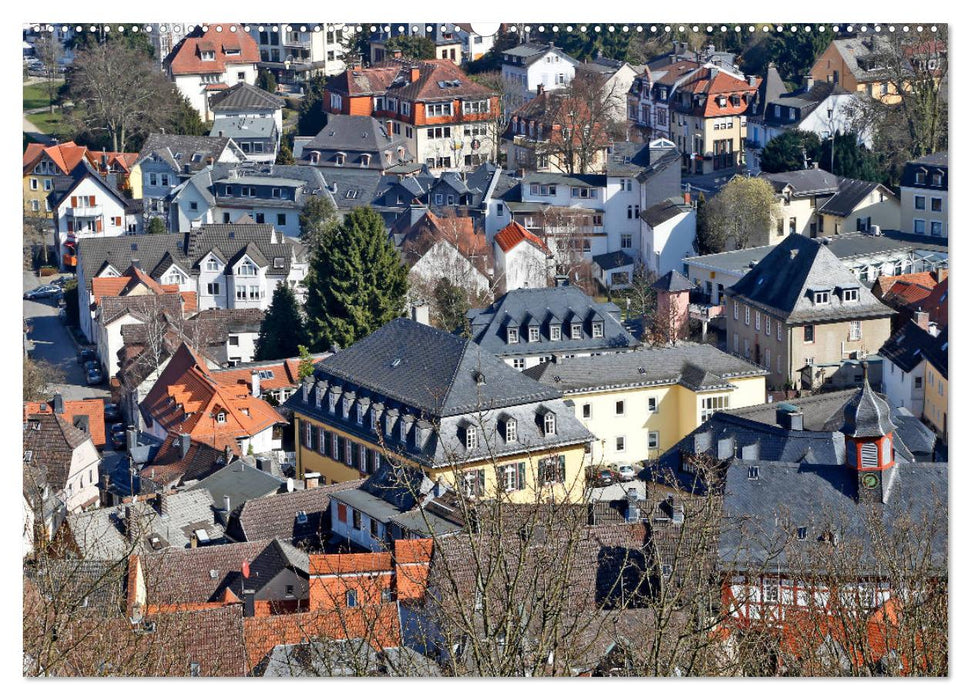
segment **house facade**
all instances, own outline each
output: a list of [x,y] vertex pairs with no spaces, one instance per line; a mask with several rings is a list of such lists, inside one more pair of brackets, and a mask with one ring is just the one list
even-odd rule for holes
[[941,441],[946,444],[948,439],[948,333],[945,328],[928,346],[925,352],[926,359],[924,384],[925,390],[925,397],[922,417],[933,429]]
[[179,43],[165,60],[165,68],[179,91],[190,103],[204,121],[211,121],[214,116],[209,101],[211,96],[240,83],[255,84],[260,56],[256,42],[239,25],[210,25],[207,31],[198,28]]
[[510,94],[506,96],[508,104],[503,108],[510,113],[538,95],[540,86],[549,91],[562,89],[572,82],[579,62],[552,43],[526,42],[502,52],[502,78]]
[[536,498],[575,501],[583,496],[583,448],[591,436],[562,401],[560,392],[548,389],[512,370],[472,342],[406,319],[396,319],[361,341],[317,364],[314,375],[285,405],[294,412],[297,440],[297,475],[320,474],[329,482],[346,481],[377,472],[380,468],[412,467],[435,481],[440,479],[467,497],[489,498],[503,490],[513,502],[529,502]]
[[37,218],[52,219],[53,215],[49,198],[52,193],[62,191],[74,183],[71,174],[85,156],[87,151],[86,147],[76,145],[72,140],[68,142],[46,146],[34,143],[28,144],[23,156],[23,197],[25,214]]
[[816,389],[848,363],[855,364],[877,351],[890,336],[890,321],[893,311],[878,301],[825,245],[797,234],[788,236],[734,285],[725,290],[728,350],[769,370],[768,383],[774,387],[791,386]]
[[862,35],[857,37],[833,39],[830,44],[816,60],[810,71],[811,78],[816,82],[829,82],[839,86],[848,93],[855,94],[859,93],[888,105],[898,104],[901,98],[894,80],[888,67],[888,54],[893,51],[889,41],[878,35]]
[[946,152],[929,155],[907,163],[900,184],[900,230],[908,233],[946,239],[948,235],[948,170]]
[[128,202],[120,193],[101,179],[86,161],[82,161],[72,172],[73,183],[60,194],[52,193],[49,198],[54,221],[54,242],[61,270],[77,267],[77,247],[82,240],[96,238],[115,238],[129,233],[131,217],[127,213]]
[[493,242],[497,293],[504,294],[509,291],[525,288],[535,288],[547,286],[553,272],[552,265],[552,253],[542,240],[515,222],[512,222],[496,234]]
[[577,417],[596,438],[587,457],[587,464],[599,467],[620,463],[637,464],[642,461],[655,459],[708,419],[715,411],[761,404],[765,399],[765,370],[746,361],[718,350],[714,346],[681,343],[668,347],[655,347],[617,355],[577,357],[539,365],[524,372],[544,385],[560,390],[573,402]]
[[248,83],[241,82],[228,89],[215,94],[210,99],[210,108],[213,114],[213,123],[210,136],[232,138],[247,159],[254,162],[275,163],[283,131],[282,115],[284,100]]
[[250,26],[250,35],[257,45],[259,53],[258,67],[267,69],[274,75],[278,83],[293,85],[301,83],[316,75],[333,75],[344,70],[344,25],[328,23],[315,32],[314,23],[294,23],[265,26]]
[[642,231],[641,240],[640,259],[656,276],[661,276],[671,271],[682,269],[682,259],[693,255],[697,224],[697,209],[684,201],[689,195],[680,198],[676,197],[663,201],[640,213]]

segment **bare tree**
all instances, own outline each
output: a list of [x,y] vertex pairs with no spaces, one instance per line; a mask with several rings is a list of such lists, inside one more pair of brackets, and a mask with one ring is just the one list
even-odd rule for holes
[[49,113],[54,114],[56,98],[59,85],[55,82],[59,77],[59,60],[61,49],[59,42],[54,38],[53,33],[43,32],[36,40],[34,44],[35,55],[41,63],[43,70],[43,77],[46,82],[45,86],[49,101]]

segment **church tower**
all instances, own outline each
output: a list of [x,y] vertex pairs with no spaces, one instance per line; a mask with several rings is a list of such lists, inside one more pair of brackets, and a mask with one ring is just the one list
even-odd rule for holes
[[861,502],[886,502],[896,474],[896,461],[893,442],[893,432],[896,427],[891,419],[891,412],[887,403],[874,393],[867,378],[867,371],[864,363],[864,374],[863,387],[844,408],[844,421],[841,431],[845,436],[847,466],[856,472],[857,500]]

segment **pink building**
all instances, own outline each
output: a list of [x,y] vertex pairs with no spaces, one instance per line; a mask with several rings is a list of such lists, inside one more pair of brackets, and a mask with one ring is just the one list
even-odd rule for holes
[[673,269],[667,273],[655,282],[652,286],[657,292],[657,300],[656,325],[666,342],[673,343],[681,339],[685,339],[688,334],[688,319],[689,293],[693,286],[689,280]]

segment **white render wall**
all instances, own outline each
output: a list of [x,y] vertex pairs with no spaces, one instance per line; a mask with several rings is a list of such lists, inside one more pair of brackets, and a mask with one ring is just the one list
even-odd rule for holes
[[682,258],[696,255],[693,246],[696,233],[696,209],[681,213],[653,228],[642,220],[643,228],[643,244],[640,257],[650,270],[660,276],[672,270],[682,271],[683,267]]
[[[884,358],[882,364],[882,390],[891,408],[904,407],[916,416],[922,416],[924,405],[924,393],[923,382],[926,361],[922,359],[911,372],[905,372],[888,359]],[[921,388],[915,388],[915,378],[921,378]]]
[[499,293],[524,288],[540,288],[548,286],[550,264],[545,253],[527,242],[522,242],[507,252],[503,252],[499,245],[494,245],[496,265],[496,277]]
[[[204,89],[207,85],[203,83],[200,75],[179,75],[174,77],[174,81],[179,92],[188,99],[190,103],[204,121],[212,121],[213,114],[209,107],[208,97],[210,93]],[[221,74],[216,82],[223,83],[230,88],[240,82],[245,82],[252,85],[256,83],[257,71],[257,64],[231,64],[226,66],[225,72]],[[241,80],[239,76],[241,72],[243,76]]]

